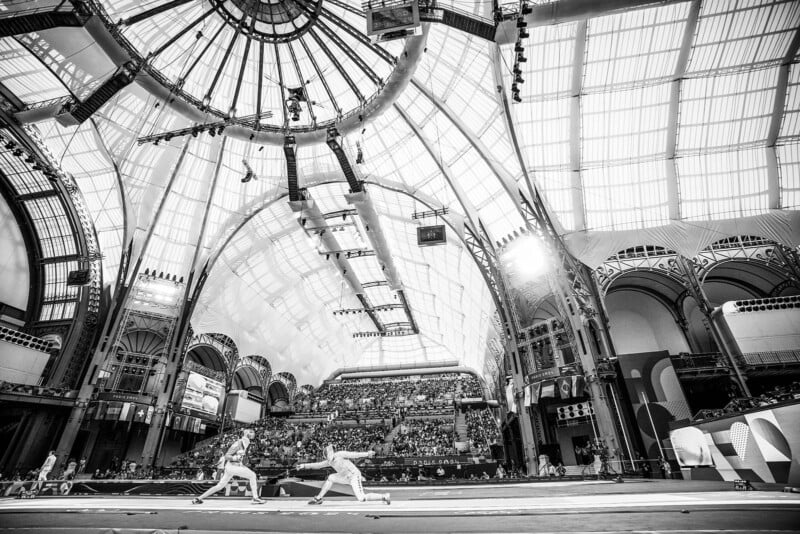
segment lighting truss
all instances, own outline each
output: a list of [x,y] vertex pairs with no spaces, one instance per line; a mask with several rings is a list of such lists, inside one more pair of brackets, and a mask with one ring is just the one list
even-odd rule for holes
[[[370,310],[359,308],[355,308],[353,309],[344,309],[332,311],[334,315],[342,315],[357,314],[366,313]],[[404,305],[400,304],[387,304],[385,305],[379,305],[371,307],[371,311],[376,311],[376,312],[393,310],[396,309],[402,309]]]
[[158,144],[161,140],[168,141],[174,138],[189,135],[197,136],[200,133],[208,132],[212,136],[222,133],[226,127],[231,125],[244,126],[255,130],[259,130],[261,118],[268,118],[272,116],[272,111],[263,112],[259,115],[252,115],[239,118],[227,118],[223,120],[200,124],[189,127],[141,137],[137,139],[137,144],[141,146],[146,143]]
[[398,329],[400,330],[395,330],[383,332],[359,332],[353,333],[353,338],[361,338],[384,337],[389,337],[406,336],[415,335],[418,333],[410,329]]

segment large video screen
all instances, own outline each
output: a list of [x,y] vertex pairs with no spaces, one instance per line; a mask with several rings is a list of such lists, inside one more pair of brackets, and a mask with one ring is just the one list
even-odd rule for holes
[[224,395],[224,385],[220,382],[190,371],[187,381],[182,401],[182,407],[197,411],[209,415],[216,416]]

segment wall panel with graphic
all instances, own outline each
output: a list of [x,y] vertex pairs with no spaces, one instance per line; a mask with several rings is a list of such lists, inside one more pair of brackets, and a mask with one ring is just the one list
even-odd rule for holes
[[762,409],[705,422],[701,422],[671,430],[670,436],[679,463],[683,468],[685,478],[712,480],[731,480],[741,479],[758,482],[800,484],[800,412],[800,399],[778,406],[766,406]]

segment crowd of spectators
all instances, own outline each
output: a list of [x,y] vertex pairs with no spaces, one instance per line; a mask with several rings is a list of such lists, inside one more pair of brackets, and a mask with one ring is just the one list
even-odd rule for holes
[[401,424],[399,431],[395,436],[388,451],[388,455],[401,456],[440,456],[456,454],[454,443],[453,420],[452,418],[408,419]]
[[335,450],[362,451],[375,450],[382,445],[387,432],[386,426],[381,425],[359,426],[346,426],[332,424],[319,427],[310,437],[305,445],[309,452],[320,451],[328,444],[333,445]]
[[470,450],[474,453],[478,453],[488,456],[490,453],[490,445],[497,443],[500,439],[500,432],[496,421],[489,410],[486,409],[482,410],[470,410],[466,412],[466,418],[467,434]]
[[296,415],[308,417],[323,414],[335,413],[340,417],[357,419],[366,417],[379,418],[395,416],[401,410],[413,410],[415,414],[427,411],[436,411],[452,405],[452,401],[458,393],[462,397],[482,397],[481,389],[476,376],[456,373],[444,373],[414,377],[398,377],[374,379],[349,379],[338,382],[327,382],[315,391],[299,396],[293,403],[293,408]]
[[[293,403],[294,414],[288,418],[268,417],[245,426],[253,429],[256,435],[248,452],[250,462],[260,466],[290,465],[296,461],[313,461],[328,442],[339,450],[373,450],[380,455],[409,456],[438,456],[455,454],[453,400],[457,397],[482,397],[479,380],[471,374],[443,373],[413,377],[347,380],[326,383],[316,390],[302,393]],[[230,431],[198,443],[194,449],[175,458],[172,465],[181,469],[203,468],[212,472],[220,456],[240,434],[242,425],[234,425]],[[478,452],[488,451],[490,430],[481,429],[481,434],[475,429],[473,441]],[[490,428],[497,427],[492,417]],[[395,436],[386,444],[387,436]]]
[[461,385],[460,398],[483,398],[483,391],[479,381],[475,375],[469,375],[461,381]]

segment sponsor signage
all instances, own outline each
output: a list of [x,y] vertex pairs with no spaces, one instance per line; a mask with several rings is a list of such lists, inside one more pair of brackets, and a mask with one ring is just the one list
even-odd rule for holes
[[559,377],[561,373],[559,368],[555,367],[541,370],[528,374],[528,378],[529,382],[537,382],[558,377]]
[[116,392],[101,392],[97,394],[97,400],[125,402],[129,402],[141,404],[149,404],[153,401],[151,396],[132,393]]

